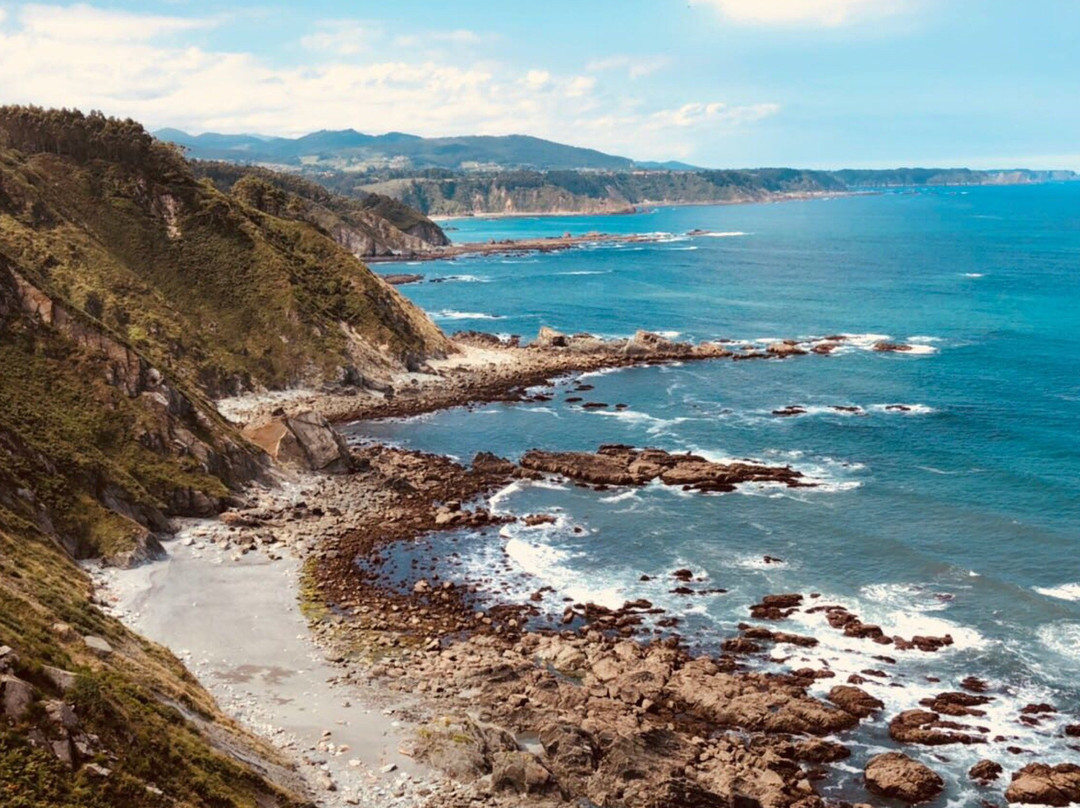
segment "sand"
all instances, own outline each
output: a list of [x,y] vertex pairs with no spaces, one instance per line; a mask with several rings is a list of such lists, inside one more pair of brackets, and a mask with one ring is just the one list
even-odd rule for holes
[[233,561],[234,550],[224,550],[209,540],[227,529],[220,523],[186,519],[176,539],[167,543],[168,558],[129,570],[95,567],[90,570],[112,612],[133,629],[171,649],[219,702],[224,711],[295,758],[320,805],[414,805],[431,789],[418,765],[399,751],[407,732],[393,714],[408,705],[386,703],[386,693],[336,685],[332,680],[340,674],[314,643],[297,601],[298,562],[287,555],[274,561],[266,551],[255,551]]

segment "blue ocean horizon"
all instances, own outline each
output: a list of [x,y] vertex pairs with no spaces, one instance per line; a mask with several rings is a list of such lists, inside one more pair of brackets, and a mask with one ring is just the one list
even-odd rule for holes
[[[951,635],[955,644],[937,653],[902,651],[844,637],[817,615],[800,614],[778,627],[819,637],[816,650],[785,649],[785,661],[759,661],[769,671],[824,664],[838,675],[819,684],[824,690],[869,667],[886,673],[861,685],[886,702],[888,717],[973,675],[989,681],[994,700],[978,720],[989,743],[947,750],[948,761],[932,760],[966,800],[977,792],[963,774],[974,761],[989,756],[1014,769],[1036,759],[1055,763],[1077,757],[1063,728],[1080,720],[1080,205],[1080,182],[1026,186],[925,188],[779,204],[664,208],[628,216],[473,218],[447,222],[455,242],[597,232],[668,234],[646,244],[603,244],[555,253],[476,257],[424,264],[425,282],[400,288],[445,330],[473,329],[533,338],[540,327],[625,337],[642,328],[680,339],[755,342],[845,334],[849,339],[836,354],[762,362],[707,361],[588,374],[587,400],[613,405],[592,412],[570,402],[571,382],[558,384],[552,402],[499,403],[356,426],[359,435],[468,460],[479,450],[516,458],[529,448],[591,450],[607,442],[789,464],[821,483],[813,490],[750,486],[730,495],[700,495],[657,486],[600,492],[556,483],[516,483],[498,495],[496,506],[518,513],[558,513],[556,524],[454,538],[458,562],[447,575],[502,577],[500,598],[521,598],[547,584],[566,597],[610,605],[644,597],[683,619],[678,631],[691,644],[709,650],[748,618],[747,606],[770,592],[820,593],[819,603],[839,603],[891,634]],[[852,779],[868,756],[891,744],[880,719],[853,739]],[[670,572],[685,567],[726,593],[690,597],[672,593]],[[1032,723],[1019,720],[1022,706],[1044,701],[1059,711]],[[873,351],[879,339],[910,343],[917,350],[900,354]],[[848,794],[843,765],[827,789]],[[772,411],[794,404],[807,412],[781,418]],[[934,751],[906,750],[931,761]]]

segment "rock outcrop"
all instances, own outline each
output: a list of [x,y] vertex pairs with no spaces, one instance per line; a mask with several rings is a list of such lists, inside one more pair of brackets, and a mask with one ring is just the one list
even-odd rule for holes
[[1013,773],[1011,782],[1006,791],[1006,799],[1011,803],[1056,806],[1067,806],[1080,801],[1080,765],[1065,763],[1054,766],[1040,763],[1032,763]]
[[866,764],[865,775],[867,787],[874,793],[913,804],[928,802],[944,790],[944,782],[942,778],[926,766],[899,752],[891,752],[875,756]]
[[774,467],[747,462],[717,463],[693,454],[678,455],[657,449],[638,450],[624,445],[604,445],[596,453],[529,451],[521,458],[520,465],[527,470],[561,475],[570,479],[597,485],[639,486],[658,479],[664,484],[704,492],[726,492],[735,490],[737,484],[749,482],[771,482],[793,487],[811,487],[815,484],[809,481],[799,472],[788,467]]
[[344,438],[318,413],[311,411],[302,411],[292,414],[275,416],[269,422],[245,427],[242,434],[278,461],[306,469],[331,473],[344,473],[350,469],[351,464],[348,446]]

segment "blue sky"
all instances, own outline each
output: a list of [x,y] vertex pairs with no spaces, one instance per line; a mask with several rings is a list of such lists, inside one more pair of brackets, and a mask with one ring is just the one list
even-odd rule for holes
[[0,0],[0,101],[98,109],[139,119],[151,127],[295,135],[322,128],[410,132],[423,135],[526,133],[644,159],[676,159],[717,167],[779,165],[818,167],[925,165],[1080,167],[1080,1],[1056,0],[552,0],[540,3],[483,0],[281,3],[188,1],[25,4]]

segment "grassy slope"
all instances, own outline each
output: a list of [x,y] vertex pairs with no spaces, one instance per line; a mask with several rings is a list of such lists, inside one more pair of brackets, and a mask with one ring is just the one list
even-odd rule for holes
[[425,316],[343,249],[307,222],[280,219],[253,209],[199,181],[185,170],[154,177],[104,161],[79,162],[49,154],[24,155],[0,148],[0,248],[33,284],[73,307],[90,313],[149,357],[159,367],[216,395],[261,386],[273,388],[334,377],[350,365],[365,373],[412,364],[423,357],[449,350],[446,341]]
[[[6,509],[0,507],[0,645],[11,645],[21,657],[15,674],[36,686],[38,700],[26,718],[11,727],[0,718],[0,804],[14,808],[47,806],[242,806],[299,804],[298,800],[272,785],[252,769],[217,751],[207,740],[207,729],[265,764],[270,771],[282,770],[274,752],[244,733],[222,715],[210,697],[168,651],[141,638],[91,606],[88,578],[55,545]],[[85,767],[74,773],[49,753],[27,741],[36,732],[56,737],[41,703],[48,698],[62,698],[73,706],[83,732],[98,736],[97,749],[91,760],[112,770],[106,779],[95,777]],[[74,687],[63,694],[43,674],[43,664],[79,674]],[[103,636],[116,650],[108,659],[99,659],[87,651],[81,635]]]
[[221,162],[194,161],[191,165],[196,176],[210,179],[219,190],[229,193],[245,185],[266,188],[262,193],[274,194],[267,204],[255,204],[259,209],[289,218],[304,219],[316,225],[341,243],[346,240],[338,235],[354,232],[370,239],[365,255],[375,255],[411,252],[448,244],[449,240],[439,226],[418,211],[392,198],[375,194],[368,194],[350,198],[333,193],[322,185],[297,175],[272,171],[264,168]]
[[[258,772],[268,772],[276,782],[294,783],[273,752],[235,727],[176,659],[94,608],[89,580],[70,558],[129,550],[166,525],[168,515],[212,511],[231,488],[260,474],[265,459],[222,420],[204,395],[256,384],[274,386],[334,376],[342,366],[392,367],[447,348],[444,336],[421,314],[311,224],[268,216],[196,180],[181,160],[143,161],[22,153],[0,146],[0,646],[10,645],[19,657],[13,674],[35,688],[32,708],[13,723],[0,716],[0,804],[7,806],[262,806],[299,804]],[[49,749],[65,732],[45,707],[54,698],[74,705],[78,738],[97,738],[71,769]],[[46,664],[79,674],[66,693],[44,673]],[[82,636],[104,637],[116,651],[103,659],[90,653]],[[111,121],[109,128],[138,133],[137,124]],[[112,770],[104,780],[93,773],[93,762]]]

